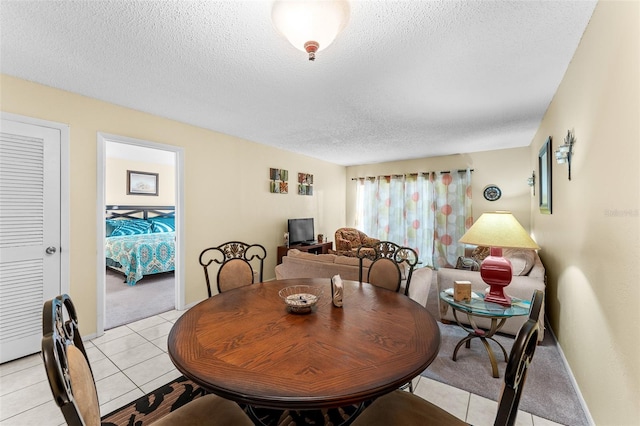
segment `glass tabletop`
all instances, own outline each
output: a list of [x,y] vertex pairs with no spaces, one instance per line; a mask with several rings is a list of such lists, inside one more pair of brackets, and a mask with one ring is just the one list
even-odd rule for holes
[[483,294],[473,292],[471,301],[463,301],[455,302],[453,296],[453,289],[450,288],[440,292],[440,298],[456,309],[478,316],[497,317],[507,317],[529,315],[531,301],[527,300],[523,300],[512,297],[512,306],[504,306],[490,302],[485,302]]

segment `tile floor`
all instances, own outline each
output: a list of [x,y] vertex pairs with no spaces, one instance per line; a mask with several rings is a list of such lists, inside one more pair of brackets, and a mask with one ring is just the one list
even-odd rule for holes
[[[181,375],[174,367],[166,352],[168,334],[173,324],[182,312],[170,311],[165,313],[109,330],[102,336],[85,343],[95,377],[102,416],[136,399]],[[11,425],[65,425],[64,418],[53,400],[40,355],[36,354],[0,365],[0,426]],[[498,403],[473,394],[420,376],[415,389],[416,394],[442,407],[458,417],[477,426],[492,425]],[[549,426],[558,424],[521,411],[517,418],[517,426]]]

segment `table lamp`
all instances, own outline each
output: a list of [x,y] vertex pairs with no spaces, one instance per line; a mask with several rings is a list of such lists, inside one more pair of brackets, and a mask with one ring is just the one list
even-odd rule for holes
[[484,212],[480,217],[460,239],[459,242],[473,245],[490,247],[490,255],[484,259],[480,266],[480,273],[484,282],[490,285],[489,293],[485,297],[485,302],[493,302],[505,306],[511,306],[511,298],[504,294],[504,288],[509,285],[512,279],[512,266],[510,261],[502,256],[502,248],[509,248],[538,249],[540,248],[510,212],[506,211]]

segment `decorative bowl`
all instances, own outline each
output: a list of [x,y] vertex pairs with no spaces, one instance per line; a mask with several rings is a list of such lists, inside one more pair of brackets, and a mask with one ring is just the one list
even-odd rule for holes
[[304,285],[295,285],[284,288],[279,291],[279,295],[285,303],[289,312],[299,314],[311,313],[313,307],[318,301],[322,293],[322,289],[320,287]]

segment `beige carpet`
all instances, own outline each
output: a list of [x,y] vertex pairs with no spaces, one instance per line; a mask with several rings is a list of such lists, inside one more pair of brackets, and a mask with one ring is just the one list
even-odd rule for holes
[[105,330],[129,323],[174,309],[175,303],[175,281],[173,272],[150,275],[144,277],[133,286],[125,284],[123,275],[107,268],[105,284],[106,292]]

